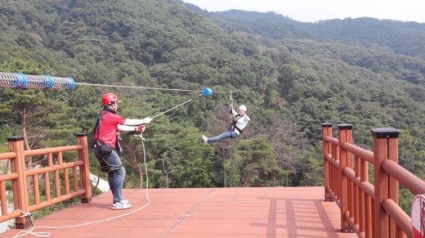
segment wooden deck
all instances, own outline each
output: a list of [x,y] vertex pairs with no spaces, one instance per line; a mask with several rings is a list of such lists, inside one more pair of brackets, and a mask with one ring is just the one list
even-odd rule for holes
[[[353,238],[358,236],[353,233],[340,233],[340,220],[339,209],[335,202],[324,202],[324,187],[268,187],[266,188],[201,188],[179,189],[127,189],[123,191],[124,196],[133,204],[133,208],[126,210],[111,210],[112,195],[108,192],[98,195],[89,204],[79,204],[38,220],[34,221],[35,232],[48,232],[50,237],[67,238],[155,238],[160,237],[183,238],[225,237],[234,238],[260,237],[273,238],[277,237],[332,238]],[[7,237],[14,237],[18,232],[29,231],[13,229],[0,234],[0,238]],[[35,237],[28,233],[25,237]]]

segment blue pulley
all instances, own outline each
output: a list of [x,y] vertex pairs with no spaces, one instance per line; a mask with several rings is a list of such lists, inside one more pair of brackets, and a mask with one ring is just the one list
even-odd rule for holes
[[210,88],[203,88],[201,91],[201,95],[205,97],[207,97],[212,96],[213,92]]

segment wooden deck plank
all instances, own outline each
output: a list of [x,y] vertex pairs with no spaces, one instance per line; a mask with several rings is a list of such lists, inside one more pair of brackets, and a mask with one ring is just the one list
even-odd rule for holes
[[[146,238],[167,237],[175,238],[210,237],[227,237],[232,238],[261,237],[272,238],[276,237],[323,238],[351,238],[358,237],[353,233],[341,233],[339,229],[340,219],[339,210],[335,202],[324,202],[323,187],[269,187],[265,188],[199,188],[177,189],[127,189],[123,191],[124,196],[134,205],[130,210],[110,210],[112,197],[109,192],[98,195],[88,204],[79,204],[35,221],[34,226],[39,227],[48,226],[48,229],[36,229],[35,231],[50,232],[50,237],[71,238],[131,238],[142,237]],[[0,238],[15,236],[20,230],[13,229],[1,234]]]

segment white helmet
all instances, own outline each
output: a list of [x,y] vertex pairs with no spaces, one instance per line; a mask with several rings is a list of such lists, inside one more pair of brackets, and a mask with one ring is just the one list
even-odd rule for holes
[[247,107],[244,105],[240,105],[239,108],[239,110],[245,111],[246,112],[247,111]]

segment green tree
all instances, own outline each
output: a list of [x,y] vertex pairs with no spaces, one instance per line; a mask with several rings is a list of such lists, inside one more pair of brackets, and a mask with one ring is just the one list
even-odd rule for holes
[[275,186],[282,185],[282,172],[277,163],[272,145],[263,137],[254,137],[239,142],[236,147],[235,156],[240,157],[241,163],[240,167],[241,179],[241,186]]

